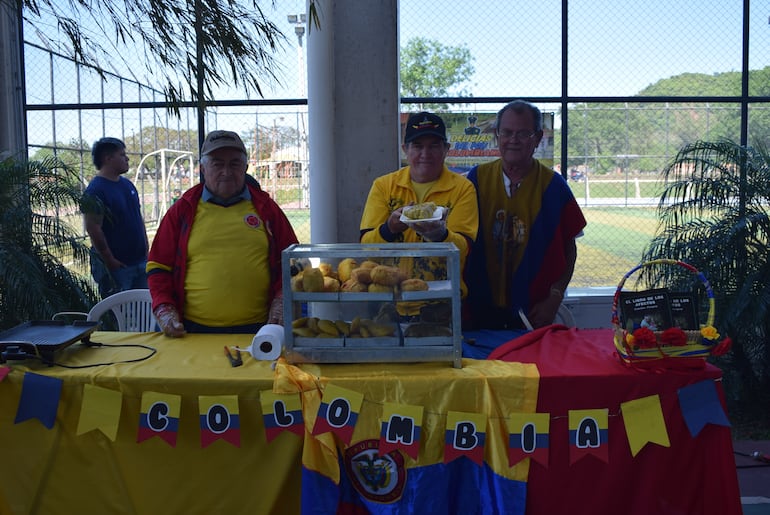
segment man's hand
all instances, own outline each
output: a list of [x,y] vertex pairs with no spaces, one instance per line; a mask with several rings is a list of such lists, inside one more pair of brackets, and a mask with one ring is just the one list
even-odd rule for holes
[[443,219],[435,221],[414,223],[413,228],[424,240],[432,242],[441,241],[445,240],[448,232],[446,226],[446,221]]
[[562,296],[556,294],[556,290],[553,290],[549,296],[539,303],[535,304],[529,311],[528,318],[535,329],[536,328],[544,327],[553,323],[562,300]]
[[389,217],[386,223],[389,231],[394,234],[399,234],[406,230],[408,226],[400,220],[404,208],[409,206],[404,206],[393,211]]
[[276,295],[271,303],[267,323],[270,324],[274,324],[283,325],[283,299],[282,294],[283,293]]
[[448,231],[446,225],[446,221],[449,210],[444,207],[441,219],[436,221],[420,222],[413,225],[413,228],[425,241],[436,242],[444,241],[448,235]]
[[166,336],[175,338],[184,336],[186,332],[177,312],[175,308],[172,304],[162,304],[154,310],[154,315],[161,329]]
[[112,256],[104,259],[105,265],[109,271],[119,270],[118,269],[126,267],[124,263]]

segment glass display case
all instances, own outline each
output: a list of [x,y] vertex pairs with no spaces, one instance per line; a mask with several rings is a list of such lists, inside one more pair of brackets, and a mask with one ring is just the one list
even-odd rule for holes
[[460,279],[459,250],[452,243],[391,243],[386,244],[299,244],[291,246],[282,252],[284,309],[285,356],[288,361],[296,363],[309,362],[328,363],[448,361],[456,368],[461,368],[461,340]]

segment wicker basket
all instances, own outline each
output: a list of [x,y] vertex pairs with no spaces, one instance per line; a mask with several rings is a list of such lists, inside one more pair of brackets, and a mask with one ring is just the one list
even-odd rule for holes
[[[618,354],[623,362],[631,364],[642,365],[646,364],[656,366],[666,362],[679,361],[682,366],[685,360],[689,361],[689,366],[703,366],[707,357],[719,348],[719,353],[726,351],[725,347],[730,345],[728,340],[724,345],[720,345],[718,333],[714,327],[715,304],[713,291],[706,277],[694,267],[684,262],[670,259],[659,259],[640,264],[625,274],[618,285],[613,298],[612,311],[612,322],[614,330],[614,341]],[[628,277],[644,267],[659,264],[681,266],[696,275],[705,288],[708,300],[708,312],[706,322],[699,330],[680,331],[686,336],[686,345],[667,345],[661,341],[664,331],[651,331],[655,336],[654,346],[648,346],[641,348],[634,344],[635,335],[641,334],[635,331],[632,335],[620,325],[618,314],[618,305],[621,291]]]

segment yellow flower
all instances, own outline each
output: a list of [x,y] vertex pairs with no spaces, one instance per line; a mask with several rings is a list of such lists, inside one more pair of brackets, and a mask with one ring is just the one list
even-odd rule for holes
[[720,335],[715,327],[711,326],[706,326],[701,328],[700,332],[702,336],[706,339],[711,340],[719,340]]

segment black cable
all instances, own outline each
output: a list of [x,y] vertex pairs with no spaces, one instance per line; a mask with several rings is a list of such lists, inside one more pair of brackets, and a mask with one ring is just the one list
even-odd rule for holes
[[141,344],[107,344],[88,340],[84,340],[82,343],[89,347],[100,347],[123,348],[141,348],[151,351],[148,355],[140,358],[103,363],[99,363],[84,365],[68,365],[53,361],[52,364],[66,368],[75,369],[86,368],[98,366],[103,366],[116,364],[140,362],[148,359],[157,353],[157,349]]

